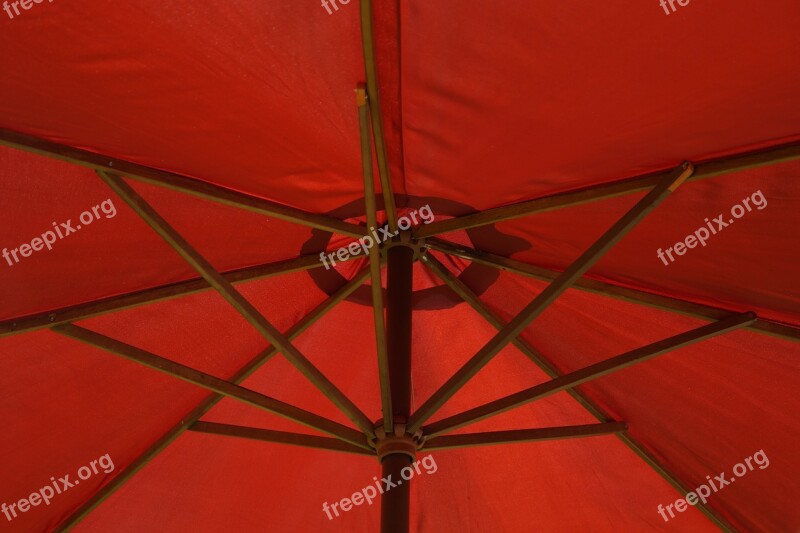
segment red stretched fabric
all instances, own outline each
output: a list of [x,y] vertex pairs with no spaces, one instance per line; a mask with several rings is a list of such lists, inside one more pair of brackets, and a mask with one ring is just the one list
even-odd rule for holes
[[[0,212],[0,252],[6,248],[10,258],[0,258],[0,289],[3,295],[0,318],[17,317],[194,278],[200,276],[91,171],[0,147],[0,176],[4,190],[3,208]],[[149,185],[131,182],[132,186],[219,270],[230,270],[297,257],[311,234],[311,229]],[[50,251],[40,243],[41,250],[24,257],[18,251],[15,259],[10,252],[54,229],[54,223],[64,237],[54,236]],[[111,199],[108,214],[101,210],[90,224],[81,228],[80,215]],[[68,220],[73,233],[62,227]]]
[[[383,122],[393,186],[400,206],[437,205],[443,218],[677,166],[800,140],[798,4],[789,1],[692,3],[667,16],[658,2],[522,3],[497,4],[467,0],[456,5],[412,0],[376,4],[373,20]],[[364,80],[358,4],[352,1],[329,14],[321,4],[241,1],[231,4],[84,1],[38,3],[13,19],[0,10],[0,127],[165,170],[317,213],[362,221],[364,196],[354,88]],[[708,499],[713,510],[740,530],[796,531],[798,402],[798,344],[742,330],[667,355],[580,387],[690,488],[762,450],[771,461]],[[3,531],[52,531],[192,410],[209,392],[49,331],[0,338],[0,504],[14,502],[107,453],[116,466],[10,521],[0,514]],[[800,326],[800,294],[796,276],[800,163],[792,162],[685,184],[587,273],[596,280]],[[713,523],[693,507],[666,522],[657,510],[682,496],[617,438],[605,437],[433,452],[439,469],[413,481],[411,519],[414,531],[569,531],[714,530]],[[75,531],[376,531],[379,502],[329,520],[322,508],[372,483],[380,468],[375,459],[188,432],[180,437],[76,527]],[[196,273],[88,169],[0,147],[0,251],[17,249],[56,225],[112,199],[116,212],[11,265],[0,257],[0,320],[5,321],[198,277]],[[211,291],[85,320],[80,325],[227,380],[268,345],[223,299]],[[128,182],[220,271],[335,250],[351,240],[288,223],[132,181]],[[698,326],[702,321],[570,289],[524,331],[524,338],[564,373]],[[414,270],[413,407],[417,408],[495,334],[495,329],[417,263]],[[643,195],[634,194],[445,236],[458,243],[561,271]],[[366,285],[298,337],[295,345],[373,421],[381,417],[372,314]],[[319,268],[237,286],[280,330],[287,330],[366,264],[360,259],[329,273]],[[509,345],[434,415],[433,421],[545,381],[549,378],[517,349]],[[540,292],[545,284],[436,254],[506,322]],[[279,354],[243,385],[347,425],[352,423]],[[596,423],[586,410],[564,392],[457,431],[461,433]],[[758,190],[768,202],[667,266],[656,255]],[[204,420],[315,434],[312,430],[226,398]]]
[[[213,531],[221,521],[234,528],[250,531],[263,527],[278,531],[309,530],[374,531],[378,520],[377,506],[360,506],[330,521],[322,510],[322,503],[337,501],[368,485],[380,470],[376,460],[188,433],[79,526],[78,530],[98,531],[111,521],[136,512],[136,520],[121,520],[121,527],[182,527],[188,514],[199,531]],[[599,531],[634,529],[642,523],[658,528],[663,522],[656,511],[657,505],[675,500],[672,489],[613,436],[581,440],[517,445],[498,449],[482,448],[433,452],[439,471],[414,479],[412,523],[415,530],[431,531],[448,530],[454,522],[510,530],[524,530],[533,524],[546,530],[561,526],[573,531],[596,519]],[[311,357],[370,417],[379,414],[378,393],[374,377],[377,371],[368,331],[358,334],[348,329],[353,322],[367,324],[370,309],[345,303],[297,339],[297,346]],[[430,312],[415,312],[415,354],[431,349],[440,355],[441,365],[430,365],[420,358],[414,363],[414,406],[451,374],[450,370],[486,340],[492,329],[465,304],[443,312],[442,331],[431,327]],[[481,372],[467,398],[453,398],[454,406],[462,408],[544,378],[521,354],[509,350]],[[286,362],[276,358],[245,383],[249,387],[338,419],[334,407],[323,398],[302,392],[309,390]],[[593,423],[593,419],[569,398],[562,395],[514,413],[511,426],[494,424],[491,429]],[[217,422],[296,430],[235,401],[225,400],[204,418]],[[705,519],[695,509],[681,517],[684,526],[711,531]],[[459,349],[446,349],[457,330]]]
[[[800,282],[797,278],[797,267],[800,257],[796,244],[800,210],[800,184],[794,179],[800,169],[800,164],[792,162],[685,184],[631,232],[590,270],[589,276],[599,280],[726,309],[741,311],[751,310],[768,319],[793,324],[800,323]],[[534,215],[526,218],[497,224],[498,231],[521,238],[530,243],[528,248],[513,255],[515,259],[561,271],[641,198],[640,194]],[[694,248],[685,248],[682,256],[672,251],[673,262],[664,252],[679,242],[684,242],[692,235]],[[482,248],[486,251],[504,253],[487,242]],[[745,212],[736,220],[730,211],[742,212],[736,205]],[[725,227],[714,221],[720,214]],[[743,200],[748,200],[751,210],[745,209]],[[702,237],[706,244],[702,246],[696,235]],[[666,259],[658,258],[659,249]],[[754,193],[760,208],[752,200]]]
[[685,160],[699,160],[799,139],[797,129],[800,113],[793,101],[800,88],[800,36],[796,30],[800,7],[789,0],[772,0],[754,10],[747,0],[733,0],[724,6],[695,2],[668,16],[656,1],[631,3],[620,0],[577,4],[541,2],[495,4],[478,0],[461,1],[457,7],[420,0],[403,3],[403,114],[406,185],[410,194],[444,196],[483,209],[583,186],[587,186],[675,166]]
[[[629,421],[632,435],[658,454],[668,468],[695,488],[724,471],[730,480],[734,466],[761,450],[770,459],[767,467],[756,469],[714,493],[710,500],[736,528],[746,531],[791,531],[800,520],[794,501],[797,494],[796,477],[800,469],[795,443],[800,434],[800,425],[795,414],[800,407],[796,398],[785,392],[793,389],[800,375],[798,343],[741,330],[684,348],[585,385],[582,390],[609,410],[613,417]],[[528,335],[536,347],[556,362],[562,372],[570,372],[638,347],[700,326],[699,321],[577,291],[569,291],[556,305],[543,314],[537,322],[538,328],[529,328]]]
[[0,91],[0,125],[151,166],[163,168],[322,213],[361,196],[362,185],[356,108],[354,88],[364,78],[357,5],[350,5],[332,17],[316,2],[278,4],[249,0],[232,5],[195,3],[183,0],[166,3],[142,0],[121,4],[92,0],[77,5],[66,3],[41,4],[16,19],[2,21],[0,69],[5,75]]

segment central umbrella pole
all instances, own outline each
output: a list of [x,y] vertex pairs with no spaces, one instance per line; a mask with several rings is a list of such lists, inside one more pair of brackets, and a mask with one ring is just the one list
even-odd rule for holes
[[[411,345],[413,264],[415,252],[411,247],[400,245],[388,247],[387,259],[386,329],[392,411],[396,432],[405,430],[405,426],[410,413],[411,385]],[[383,477],[396,485],[382,494],[381,507],[381,533],[407,533],[409,529],[410,480],[402,479],[401,470],[413,463],[409,453],[399,452],[386,454],[381,460]]]

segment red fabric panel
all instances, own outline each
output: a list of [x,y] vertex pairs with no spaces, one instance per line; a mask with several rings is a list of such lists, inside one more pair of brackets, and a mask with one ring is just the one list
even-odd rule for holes
[[357,5],[352,3],[331,16],[318,2],[273,3],[245,0],[234,5],[177,1],[136,0],[122,4],[101,0],[77,3],[59,2],[38,5],[15,20],[2,20],[0,70],[4,74],[0,89],[0,126],[29,133],[155,167],[167,169],[321,213],[362,196],[362,186],[356,105],[353,90],[364,77]]
[[0,516],[4,529],[14,531],[49,531],[96,491],[108,477],[115,475],[205,396],[202,390],[49,332],[39,332],[22,336],[0,339],[0,374],[3,393],[0,397],[0,411],[4,424],[0,447],[2,478],[0,485],[0,503],[12,504],[51,483],[50,477],[58,479],[68,474],[74,482],[77,470],[107,453],[116,468],[111,473],[94,475],[80,484],[53,498],[48,507],[42,504],[20,514],[10,524],[5,516]]
[[[684,184],[627,235],[589,273],[590,277],[659,294],[734,310],[753,310],[764,318],[800,325],[800,282],[797,277],[797,265],[800,261],[796,229],[800,223],[800,183],[796,180],[800,163],[792,162]],[[530,243],[529,248],[513,255],[515,259],[562,271],[633,205],[642,195],[630,195],[623,197],[535,215],[496,225],[499,231],[521,238]],[[713,221],[720,213],[728,226],[707,238],[705,248],[698,243],[681,257],[673,253],[674,263],[666,256],[667,266],[657,255],[658,250],[670,248],[709,223],[717,231],[719,224]],[[752,211],[746,211],[737,221],[731,214],[732,207],[743,204],[748,198]],[[488,244],[483,247],[489,251],[504,252]],[[760,190],[764,200],[759,196],[753,197]]]
[[[17,317],[200,276],[92,172],[75,166],[0,147],[0,179],[4,200],[0,215],[0,251],[7,249],[8,259],[0,257],[0,291],[3,295],[0,318]],[[218,269],[227,270],[293,258],[299,255],[303,244],[311,235],[311,229],[261,215],[199,199],[157,187],[130,182],[136,190]],[[75,231],[60,239],[53,233],[52,251],[45,248],[24,257],[17,252],[18,263],[10,252],[53,228],[69,221]],[[100,210],[91,225],[81,226],[80,215],[111,199],[107,213]]]
[[[800,423],[795,415],[800,407],[793,391],[800,376],[800,345],[747,331],[741,330],[682,349],[610,375],[581,387],[589,397],[596,399],[617,419],[629,422],[632,435],[641,441],[679,477],[695,488],[723,471],[729,479],[735,465],[763,449],[770,461],[770,466],[756,470],[714,494],[708,502],[741,530],[787,531],[796,529],[800,519],[794,503],[798,495],[797,477],[800,469],[795,443],[800,436]],[[571,289],[529,327],[525,336],[564,372],[573,371],[644,345],[698,327],[703,322]],[[542,285],[505,274],[486,296],[490,304],[504,310],[514,307],[515,300],[523,305]],[[678,496],[660,503],[672,503]],[[683,523],[683,515],[673,521]]]
[[697,1],[668,16],[656,1],[632,3],[624,0],[596,2],[493,2],[466,0],[457,6],[418,0],[403,3],[402,77],[405,172],[409,194],[444,196],[482,209],[674,166],[686,159],[697,160],[796,139],[800,112],[794,101],[800,89],[800,34],[796,30],[800,7],[793,0],[768,0],[755,7],[748,0],[731,0],[723,5]]
[[401,2],[372,2],[375,57],[384,134],[388,161],[390,166],[390,176],[393,189],[396,193],[407,193],[405,185],[405,174],[403,154],[403,127],[401,74],[403,59],[401,55],[402,47],[402,31],[399,23],[402,9]]
[[[798,140],[798,4],[787,0],[693,4],[666,16],[656,2],[534,3],[499,5],[469,0],[454,6],[410,0],[376,5],[375,30],[387,147],[396,192],[486,208],[673,166],[685,159],[699,160]],[[364,77],[356,1],[329,15],[318,3],[241,1],[234,4],[83,1],[41,3],[17,19],[0,21],[0,126],[179,173],[316,212],[339,209],[363,196],[354,88]],[[763,448],[772,463],[714,496],[710,504],[740,529],[779,531],[797,529],[797,416],[798,345],[739,331],[605,378],[583,387],[681,478],[696,485]],[[107,452],[120,471],[208,394],[202,390],[45,331],[0,340],[0,415],[7,427],[0,440],[0,502],[10,502]],[[793,271],[800,188],[792,184],[800,165],[790,164],[684,186],[589,273],[599,279],[797,324],[800,295]],[[680,496],[613,436],[589,439],[436,453],[440,471],[414,483],[412,527],[423,532],[458,529],[571,531],[712,530],[695,508],[666,524],[656,511]],[[320,507],[368,484],[379,468],[374,460],[187,433],[78,527],[77,531],[231,530],[258,531],[376,530],[377,505],[329,522]],[[0,265],[0,320],[195,277],[188,266],[117,199],[117,214],[14,266]],[[267,344],[213,292],[94,319],[81,324],[225,378]],[[570,290],[526,331],[527,338],[566,372],[696,326],[700,322]],[[148,186],[134,185],[216,268],[227,269],[296,257],[312,231]],[[88,171],[0,148],[0,246],[15,247],[110,197],[108,189]],[[296,345],[371,418],[380,416],[372,312],[353,297],[303,334]],[[414,312],[413,406],[423,402],[495,333],[480,316],[448,295],[432,292]],[[482,247],[503,254],[512,237],[529,245],[513,257],[561,270],[638,198],[627,197],[497,225],[508,237]],[[521,353],[507,347],[435,416],[446,416],[547,379]],[[247,285],[241,289],[278,327],[286,329],[326,297],[307,272]],[[247,386],[348,424],[345,417],[279,356],[246,381]],[[666,268],[654,251],[672,244],[759,187],[770,204]],[[460,431],[591,423],[592,419],[564,393]],[[50,530],[99,489],[107,477],[98,475],[48,505],[25,514],[10,527],[23,531]],[[544,285],[505,274],[481,296],[507,320]],[[207,419],[297,431],[310,431],[226,399]],[[416,266],[416,290],[440,285]],[[364,261],[342,267],[351,275]]]
[[[186,434],[78,526],[77,531],[100,531],[112,522],[117,531],[166,528],[211,531],[224,527],[251,532],[267,527],[272,531],[374,531],[378,526],[378,505],[357,507],[330,522],[321,506],[352,494],[380,475],[376,460],[207,435]],[[487,529],[518,531],[534,527],[544,530],[578,531],[593,523],[599,531],[633,530],[643,527],[670,530],[657,513],[657,505],[677,498],[672,489],[613,436],[571,441],[434,452],[438,472],[419,477],[412,487],[412,528],[416,531],[440,531],[465,526]],[[365,307],[345,302],[298,338],[297,345],[372,418],[379,414],[376,367],[369,323],[371,312]],[[486,322],[464,303],[445,311],[416,311],[414,318],[414,401],[416,406],[492,333]],[[509,350],[484,369],[448,409],[464,408],[541,378],[541,374],[517,352]],[[287,363],[275,358],[245,383],[253,388],[342,421],[332,405],[318,394],[312,394]],[[593,422],[570,398],[561,395],[509,414],[506,420],[514,427],[534,427]],[[226,400],[204,418],[208,420],[294,431],[293,427],[236,402]],[[698,531],[714,530],[694,508],[681,517],[683,525]],[[502,422],[486,422],[483,429],[504,427]]]
[[[70,475],[74,481],[78,469],[108,452],[115,468],[111,473],[96,476],[54,498],[49,506],[33,507],[8,524],[4,515],[2,521],[18,532],[50,530],[102,486],[105,479],[114,476],[211,393],[202,389],[51,332],[37,332],[0,339],[0,416],[6,421],[0,444],[3,476],[0,485],[0,503],[14,503],[48,484],[50,476]],[[268,345],[228,304],[212,293],[205,293],[82,321],[80,325],[226,379]],[[302,272],[283,277],[264,280],[242,287],[244,294],[280,328],[286,330],[325,296],[311,286]]]
[[[349,398],[372,420],[378,420],[381,415],[377,365],[371,308],[343,301],[296,339],[293,344],[313,363]],[[283,356],[278,355],[245,382],[244,386],[332,419],[343,424],[352,426],[352,422],[302,376]],[[316,433],[312,430],[299,428],[296,424],[276,420],[273,416],[242,406],[237,402],[227,399],[207,415],[209,419],[217,422],[257,426],[283,430]]]
[[[242,531],[345,531],[372,532],[380,529],[378,504],[358,506],[329,521],[321,506],[351,495],[381,476],[376,460],[209,435],[186,434],[76,528],[77,532],[103,532],[112,524],[116,532],[188,528],[201,532],[219,531],[221,527]],[[612,436],[587,440],[521,445],[507,448],[441,451],[434,454],[438,471],[413,478],[411,531],[433,532],[465,527],[496,531],[584,531],[590,523],[594,532],[635,531],[645,528],[666,531],[675,530],[674,524],[665,524],[656,511],[656,506],[675,498],[672,489]],[[708,532],[717,530],[693,508],[680,516],[684,530]],[[564,492],[552,490],[556,483],[564,487]]]

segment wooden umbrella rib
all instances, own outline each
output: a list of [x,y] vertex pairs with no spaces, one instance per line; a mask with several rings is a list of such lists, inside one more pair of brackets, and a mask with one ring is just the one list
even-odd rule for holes
[[463,427],[590,381],[684,347],[744,327],[757,319],[755,313],[742,313],[665,339],[600,362],[510,395],[436,422],[424,428],[423,433],[431,437]]
[[[0,337],[28,332],[64,323],[68,323],[161,301],[211,290],[209,283],[202,278],[195,278],[89,302],[46,311],[32,315],[0,321]],[[284,274],[313,269],[322,266],[318,255],[304,255],[297,258],[227,271],[220,274],[232,284],[254,281]],[[356,254],[346,259],[350,260],[364,255]]]
[[312,383],[353,422],[370,437],[374,436],[374,429],[371,422],[361,410],[348,398],[325,376],[273,325],[204,258],[139,195],[117,175],[98,171],[98,175],[113,190],[160,236],[185,260],[233,307],[265,338],[274,346]]
[[[718,320],[737,312],[736,310],[719,308],[646,292],[587,278],[581,278],[574,283],[572,288],[616,299],[709,321]],[[425,241],[428,248],[484,265],[543,281],[552,281],[558,277],[559,272],[519,261],[455,244],[436,238],[430,238]],[[746,328],[750,331],[796,342],[800,340],[800,328],[760,318]]]
[[320,416],[200,371],[95,332],[72,324],[67,324],[53,327],[52,331],[90,345],[209,390],[232,398],[334,436],[342,440],[369,450],[365,435],[355,430]]
[[0,145],[53,158],[97,171],[109,171],[124,175],[134,180],[149,183],[209,200],[306,226],[355,237],[366,234],[364,228],[329,216],[312,213],[218,186],[175,173],[157,169],[105,155],[64,145],[6,129],[0,128]]
[[481,369],[505,346],[515,338],[551,303],[574,283],[609,250],[673,192],[677,186],[689,177],[693,170],[692,164],[687,162],[677,168],[654,188],[598,239],[575,261],[537,296],[513,319],[500,331],[444,384],[414,413],[409,421],[410,432],[414,432]]
[[[646,190],[654,186],[668,175],[670,171],[663,171],[557,194],[470,214],[417,227],[414,235],[419,238],[428,237],[449,232],[483,226],[545,212],[602,200]],[[763,166],[782,163],[800,158],[800,144],[793,143],[758,151],[708,161],[697,164],[695,172],[687,181],[694,181],[729,174]]]
[[474,433],[436,437],[426,440],[423,449],[430,450],[438,450],[479,446],[534,442],[618,434],[627,430],[627,424],[623,422],[609,422],[605,423],[556,427]]
[[[621,422],[612,422],[579,426],[503,431],[436,437],[426,442],[424,450],[442,450],[491,445],[505,445],[519,443],[524,443],[608,435],[616,435],[681,494],[686,494],[694,490],[679,480],[626,432],[627,423]],[[706,503],[697,502],[696,507],[724,532],[736,531],[734,527],[714,509]]]
[[[371,292],[379,376],[380,391],[384,431],[389,435],[393,430],[392,398],[384,313],[383,290],[381,275],[381,258],[380,249],[377,242],[373,242],[369,250],[369,263],[371,282]],[[361,153],[366,215],[368,228],[377,228],[378,224],[374,185],[372,154],[369,132],[370,127],[366,93],[363,86],[359,86],[356,91],[357,95],[361,148]]]
[[[423,262],[449,287],[497,330],[501,330],[506,326],[506,322],[482,303],[476,294],[453,274],[431,254],[425,254],[422,258]],[[512,340],[513,345],[540,368],[551,378],[559,377],[560,373],[554,365],[544,358],[542,354],[520,336]],[[574,389],[569,389],[568,392],[600,421],[605,422],[611,420],[607,415],[603,414],[591,403]]]
[[[425,264],[439,276],[456,294],[460,296],[491,324],[498,330],[505,326],[504,322],[483,303],[473,291],[451,273],[434,256],[426,254],[422,257]],[[618,438],[680,493],[685,494],[693,490],[688,484],[684,482],[627,432],[616,433]],[[557,378],[563,375],[551,361],[525,341],[519,337],[514,340],[515,345],[551,378]],[[601,423],[607,423],[612,421],[613,417],[595,402],[576,388],[570,388],[565,391],[571,396]],[[724,518],[706,503],[698,502],[697,507],[713,522],[725,531],[731,531],[732,527]],[[727,312],[725,316],[732,314]]]
[[360,0],[360,16],[362,39],[362,45],[366,78],[366,102],[369,107],[374,142],[379,174],[389,228],[393,232],[398,229],[398,221],[394,195],[391,183],[383,126],[378,85],[376,61],[375,59],[371,0]]
[[375,453],[336,439],[298,433],[279,431],[250,427],[201,421],[197,421],[188,428],[189,431],[255,440],[272,443],[289,445],[324,450],[369,456],[374,457]]
[[[56,531],[67,531],[80,521],[135,475],[140,470],[205,414],[225,396],[221,394],[212,394],[200,403],[179,422],[154,442],[148,448],[70,515],[57,527]],[[287,339],[293,340],[364,283],[369,274],[368,270],[364,269],[306,315],[286,332]],[[279,352],[273,346],[259,353],[233,374],[229,381],[239,385]]]

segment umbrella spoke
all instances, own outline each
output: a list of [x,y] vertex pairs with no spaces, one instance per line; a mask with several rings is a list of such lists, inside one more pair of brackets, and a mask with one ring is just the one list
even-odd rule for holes
[[605,423],[556,427],[476,433],[436,437],[426,440],[423,448],[427,450],[436,450],[490,445],[496,445],[554,440],[605,435],[621,433],[627,431],[627,422],[609,422]]
[[630,231],[651,211],[664,200],[691,175],[693,168],[691,163],[686,162],[674,170],[621,218],[549,285],[505,327],[499,332],[451,378],[426,401],[410,419],[409,426],[411,433],[415,431],[482,368],[513,339],[517,337],[545,308],[572,285],[576,281],[626,234]]
[[[500,317],[485,306],[474,292],[455,276],[440,262],[430,254],[425,254],[422,258],[423,262],[459,296],[471,306],[497,330],[501,330],[506,324]],[[520,336],[513,339],[512,344],[531,360],[551,378],[559,377],[560,373],[554,365],[545,359],[543,355]],[[605,421],[609,418],[599,410],[596,406],[581,395],[578,391],[570,389],[569,393],[600,421]]]
[[[597,201],[646,190],[654,186],[670,172],[666,171],[594,186],[526,201],[437,222],[416,228],[415,237],[422,238],[459,230],[469,229],[527,216],[534,214]],[[708,161],[697,165],[694,173],[687,181],[693,181],[742,171],[762,166],[780,163],[800,158],[800,144],[795,143],[776,147],[761,151]]]
[[136,362],[206,389],[243,402],[334,436],[340,439],[362,447],[366,450],[370,449],[364,434],[348,427],[315,414],[200,371],[73,324],[54,326],[53,331],[111,353]]
[[479,421],[587,382],[672,351],[743,327],[756,320],[755,313],[743,313],[662,340],[595,364],[483,405],[444,419],[425,427],[424,434],[432,437]]
[[[378,362],[380,390],[384,431],[390,434],[393,430],[393,420],[388,356],[386,338],[386,326],[384,316],[383,289],[381,278],[381,263],[380,250],[376,242],[369,249],[369,262],[375,333]],[[363,170],[366,210],[367,228],[378,228],[372,159],[372,149],[369,136],[369,109],[367,103],[367,97],[364,89],[361,85],[357,90],[357,96],[360,132],[362,166]]]
[[[498,330],[505,326],[505,322],[483,304],[475,293],[448,270],[434,256],[425,254],[422,259],[443,281],[469,304]],[[626,431],[616,433],[618,438],[681,494],[686,494],[692,490],[689,484],[680,479],[666,466]],[[520,337],[514,339],[515,346],[541,368],[550,378],[556,378],[562,375],[555,366],[539,352]],[[613,419],[608,413],[591,399],[575,388],[570,388],[565,391],[582,405],[585,409],[601,423],[607,423]],[[703,502],[698,502],[697,507],[715,523],[724,528],[728,526],[727,522],[713,509]],[[439,442],[450,437],[434,437],[427,442]],[[553,273],[553,278],[558,274]]]
[[[80,321],[84,319],[174,298],[210,290],[212,287],[202,277],[168,284],[63,308],[51,310],[24,317],[0,321],[0,336],[13,335],[50,327],[60,324]],[[304,255],[296,258],[223,272],[220,274],[232,284],[258,280],[278,275],[316,268],[322,266],[318,255]],[[346,257],[345,262],[360,256],[360,253]]]
[[339,440],[325,437],[242,426],[201,421],[197,421],[188,428],[189,431],[228,436],[281,444],[364,455],[374,457],[375,453]]
[[[372,309],[375,325],[375,342],[378,352],[378,371],[381,389],[381,408],[383,412],[383,428],[388,434],[395,430],[392,414],[392,400],[391,385],[389,381],[389,360],[386,345],[386,326],[383,313],[383,285],[381,281],[381,255],[378,243],[374,243],[369,249],[369,266],[372,295]],[[372,146],[369,140],[369,107],[367,107],[367,97],[363,87],[359,87],[356,91],[358,104],[358,117],[359,131],[361,135],[361,164],[364,176],[364,200],[366,204],[367,222],[367,228],[378,228],[378,215],[375,203],[375,184],[372,172]]]
[[[583,278],[576,281],[572,288],[617,299],[641,304],[658,309],[677,313],[710,321],[720,319],[735,313],[735,311],[682,300],[616,285],[596,280]],[[434,237],[426,240],[425,244],[428,248],[484,265],[545,281],[551,281],[559,277],[559,272],[448,242]],[[746,327],[751,331],[796,342],[800,341],[800,328],[759,318],[756,322]]]
[[[360,0],[360,17],[365,70],[367,83],[367,92],[368,98],[366,103],[369,107],[372,124],[372,130],[379,173],[387,218],[390,231],[395,232],[398,228],[397,223],[398,221],[393,191],[389,171],[382,120],[374,46],[372,19],[371,0]],[[371,153],[369,158],[371,162]]]
[[[142,468],[205,414],[225,396],[220,394],[215,394],[206,398],[178,423],[169,430],[75,511],[62,523],[59,529],[68,529],[83,518],[130,479]],[[366,268],[344,285],[331,296],[312,310],[286,332],[287,338],[294,339],[362,285],[369,273]],[[231,376],[230,382],[240,384],[270,359],[278,353],[273,346],[258,354]]]
[[274,346],[311,382],[368,436],[374,436],[374,430],[371,422],[362,411],[329,380],[273,325],[204,258],[139,195],[118,176],[99,171],[98,175],[149,225],[171,246],[233,307],[263,336]]
[[262,198],[235,191],[173,173],[149,167],[108,156],[59,144],[32,136],[0,128],[0,145],[54,158],[98,171],[112,170],[135,180],[149,183],[220,203],[267,215],[272,217],[310,227],[345,235],[358,237],[365,234],[363,228],[332,217],[308,212],[266,200]]

